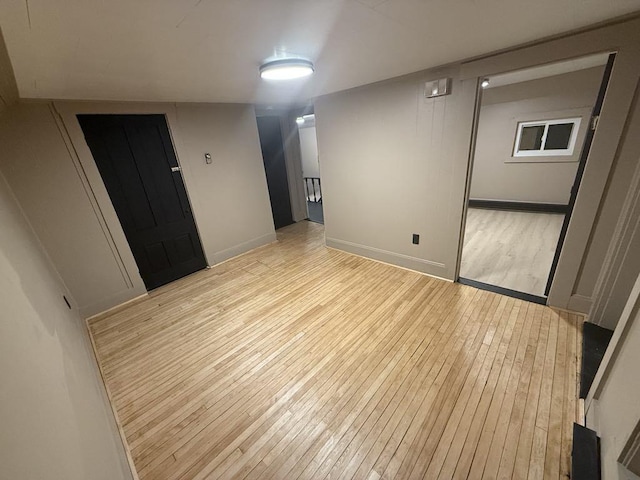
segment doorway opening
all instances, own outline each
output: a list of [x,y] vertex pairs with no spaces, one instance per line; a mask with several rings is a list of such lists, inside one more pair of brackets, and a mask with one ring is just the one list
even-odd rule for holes
[[285,155],[285,148],[282,134],[281,117],[277,115],[257,115],[258,130],[271,206],[275,229],[279,229],[294,223]]
[[153,289],[205,268],[207,264],[183,180],[164,115],[83,115],[77,116],[85,137],[122,227],[147,290]]
[[604,53],[502,74],[483,79],[479,95],[475,145],[471,169],[458,282],[539,303],[546,304],[591,144],[615,56]]
[[310,113],[297,117],[296,121],[300,142],[301,159],[305,191],[307,210],[309,220],[317,223],[324,224],[323,200],[316,132],[315,121],[315,115]]

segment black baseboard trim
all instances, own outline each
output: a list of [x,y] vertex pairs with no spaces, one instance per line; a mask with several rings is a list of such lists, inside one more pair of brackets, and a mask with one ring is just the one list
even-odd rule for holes
[[534,303],[544,305],[546,305],[547,301],[545,297],[535,295],[522,292],[481,282],[461,277],[458,278],[458,283],[465,285],[492,292]]
[[476,208],[517,211],[545,213],[557,213],[566,214],[568,209],[568,205],[524,202],[473,199],[469,199],[469,207]]

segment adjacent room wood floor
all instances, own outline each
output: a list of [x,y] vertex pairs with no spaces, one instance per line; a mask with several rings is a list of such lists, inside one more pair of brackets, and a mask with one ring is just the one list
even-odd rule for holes
[[488,209],[468,208],[465,236],[460,276],[477,281],[543,297],[565,214],[509,211]]
[[104,376],[141,479],[250,478],[254,479],[341,478],[379,479],[526,478],[569,478],[572,423],[577,417],[577,375],[582,317],[386,265],[323,247],[323,225],[303,221],[277,232],[280,241],[152,292],[149,297],[93,320],[90,326]]

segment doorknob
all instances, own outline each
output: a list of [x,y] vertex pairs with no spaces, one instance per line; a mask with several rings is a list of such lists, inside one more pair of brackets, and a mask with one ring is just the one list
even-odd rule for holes
[[179,166],[175,166],[177,167],[172,167],[171,170],[173,172],[181,172],[181,167]]

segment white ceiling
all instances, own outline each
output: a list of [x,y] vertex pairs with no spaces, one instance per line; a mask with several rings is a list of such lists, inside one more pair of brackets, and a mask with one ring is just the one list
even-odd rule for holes
[[[592,24],[640,9],[640,0],[190,0],[0,0],[0,21],[22,98],[280,103],[301,100],[455,61]],[[307,57],[316,64],[316,74],[308,79],[273,85],[259,79],[258,66],[266,59],[284,52]]]
[[534,67],[496,75],[489,78],[490,83],[487,88],[492,88],[549,77],[591,68],[606,65],[610,53],[601,53],[577,58],[560,62],[551,63]]

